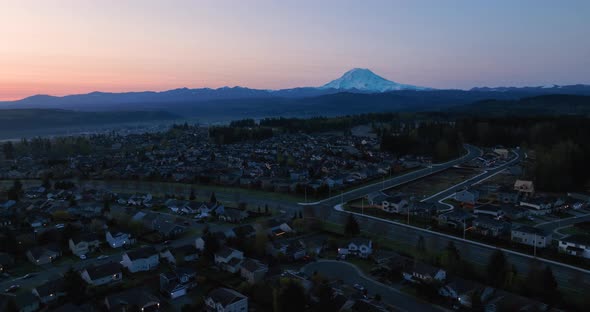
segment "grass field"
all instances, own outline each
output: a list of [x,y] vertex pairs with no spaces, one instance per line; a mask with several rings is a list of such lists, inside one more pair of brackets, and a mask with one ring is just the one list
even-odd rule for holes
[[420,197],[426,197],[437,193],[473,177],[481,172],[469,169],[451,168],[440,173],[420,179],[416,181],[386,190],[385,192],[389,194],[394,194],[399,192]]

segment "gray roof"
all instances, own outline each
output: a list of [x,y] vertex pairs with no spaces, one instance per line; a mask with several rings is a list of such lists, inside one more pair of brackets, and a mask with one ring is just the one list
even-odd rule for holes
[[231,289],[225,288],[217,288],[209,293],[208,297],[212,299],[215,302],[221,304],[224,308],[228,305],[241,300],[247,297],[236,291]]
[[154,247],[148,246],[150,247],[145,247],[130,251],[127,252],[128,257],[133,261],[133,260],[145,258],[158,254]]
[[121,267],[119,263],[116,263],[110,262],[101,265],[88,267],[86,270],[91,279],[93,280],[112,275],[116,274],[121,273]]

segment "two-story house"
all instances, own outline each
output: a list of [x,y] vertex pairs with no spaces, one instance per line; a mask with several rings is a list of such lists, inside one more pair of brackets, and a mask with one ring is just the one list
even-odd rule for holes
[[142,248],[126,252],[123,254],[121,264],[126,268],[132,273],[143,271],[147,271],[155,269],[159,266],[159,253],[152,247],[144,247]]
[[57,300],[62,297],[66,296],[64,288],[64,282],[63,278],[54,280],[48,281],[43,284],[36,287],[32,289],[32,293],[44,304],[48,304]]
[[118,282],[122,280],[122,275],[121,264],[111,262],[100,265],[87,267],[80,272],[81,277],[90,285],[99,286],[113,283]]
[[370,239],[360,238],[355,238],[350,240],[348,244],[342,248],[338,248],[338,253],[345,256],[348,255],[352,255],[357,256],[362,258],[366,258],[370,256],[373,252],[372,247],[372,242]]
[[231,273],[235,273],[239,271],[241,262],[244,260],[243,252],[232,248],[224,247],[216,253],[215,253],[214,257],[214,261],[216,265],[217,265],[222,269],[226,271]]
[[105,236],[106,240],[108,244],[111,248],[119,248],[132,245],[135,241],[135,240],[130,234],[118,231],[106,231]]
[[563,253],[584,258],[590,259],[590,236],[586,235],[570,235],[559,240],[558,250]]
[[552,235],[539,228],[535,228],[530,226],[521,226],[517,228],[511,230],[511,240],[515,242],[531,246],[535,246],[538,248],[544,248],[550,245],[552,240]]
[[172,272],[160,273],[160,292],[171,299],[175,299],[179,297],[183,296],[192,288],[196,286],[196,272],[194,269],[184,268],[179,268]]
[[248,258],[241,263],[240,274],[243,278],[247,280],[249,284],[254,284],[262,280],[268,271],[268,266],[264,264],[257,260]]
[[98,235],[93,233],[86,233],[70,238],[68,242],[69,248],[75,256],[79,256],[88,254],[92,252],[97,249],[100,245],[100,240]]
[[226,288],[216,288],[210,292],[207,296],[205,300],[206,310],[209,312],[244,312],[248,311],[248,297],[234,290]]
[[60,256],[61,256],[61,252],[57,246],[47,245],[49,246],[43,246],[33,247],[27,251],[26,255],[30,262],[37,265],[43,265],[51,263],[55,260]]

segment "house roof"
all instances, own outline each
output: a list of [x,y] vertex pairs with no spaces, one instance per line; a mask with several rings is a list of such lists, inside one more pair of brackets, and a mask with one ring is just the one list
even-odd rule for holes
[[369,246],[371,244],[371,240],[366,238],[352,238],[349,242],[349,243],[353,243],[358,246],[363,245]]
[[474,208],[474,210],[484,211],[497,212],[502,211],[502,208],[498,206],[488,205],[490,204],[487,204]]
[[535,234],[541,236],[547,236],[548,234],[547,232],[542,229],[524,225],[517,228],[512,230],[512,231],[521,232],[529,234]]
[[75,245],[81,242],[89,242],[100,241],[100,238],[98,234],[94,233],[82,233],[82,234],[72,237],[71,239]]
[[421,262],[416,262],[413,271],[415,272],[424,275],[431,275],[433,276],[442,269],[432,266],[429,265]]
[[150,246],[149,247],[145,247],[134,250],[129,251],[126,253],[127,255],[132,261],[138,259],[147,258],[154,255],[158,254],[154,247]]
[[198,251],[196,247],[192,244],[189,244],[181,246],[172,248],[170,250],[173,254],[180,253],[185,255],[198,253]]
[[159,303],[158,298],[149,293],[146,289],[138,288],[132,288],[125,291],[107,296],[106,299],[109,304],[111,309],[113,309],[120,305],[136,305],[142,307],[152,302]]
[[256,229],[250,224],[245,224],[247,225],[244,225],[233,228],[233,232],[235,233],[237,237],[246,237],[256,233]]
[[563,241],[581,245],[590,246],[590,235],[574,234],[561,239],[561,241]]
[[112,275],[116,274],[121,273],[121,267],[119,263],[116,263],[110,262],[100,265],[96,266],[92,266],[85,269],[88,273],[89,277],[93,280]]
[[226,288],[217,288],[209,293],[208,297],[212,299],[215,302],[221,304],[224,308],[228,305],[241,300],[247,298],[247,297],[240,293],[234,290]]
[[226,258],[232,254],[232,253],[237,250],[228,247],[224,247],[215,254],[220,257]]
[[267,267],[258,261],[253,259],[247,259],[243,261],[241,265],[244,269],[250,272],[255,272],[257,271],[267,269],[265,268]]
[[63,292],[64,286],[64,282],[63,278],[60,278],[55,280],[49,281],[39,286],[35,287],[36,290],[40,297],[44,297],[61,292]]
[[42,246],[36,246],[29,249],[29,251],[34,259],[39,259],[44,256],[47,255],[52,255],[59,252],[53,250],[48,247]]

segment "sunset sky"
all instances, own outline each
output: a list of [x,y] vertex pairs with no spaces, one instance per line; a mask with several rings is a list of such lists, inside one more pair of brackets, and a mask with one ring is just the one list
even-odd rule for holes
[[476,86],[571,84],[580,83],[590,84],[590,0],[548,1],[541,0],[473,1],[316,0],[304,1],[271,0],[225,1],[71,0],[34,1],[22,0],[0,0],[0,100],[18,99],[35,94],[61,95],[94,91],[132,91],[231,86],[272,89],[322,85],[354,67],[369,68],[385,78],[403,83],[440,88],[470,88]]

